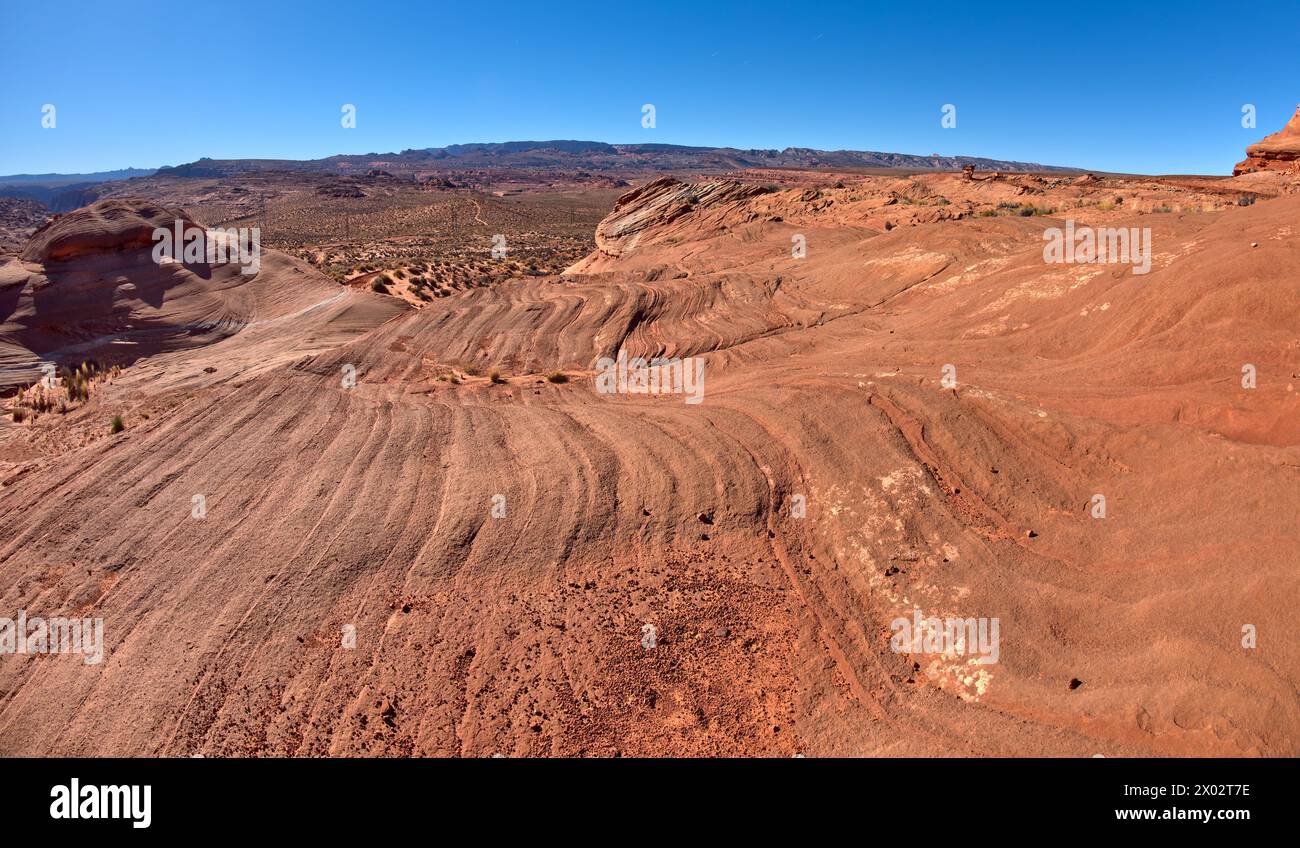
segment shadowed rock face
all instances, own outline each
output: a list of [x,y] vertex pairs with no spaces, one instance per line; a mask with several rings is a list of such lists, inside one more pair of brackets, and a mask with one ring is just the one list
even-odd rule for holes
[[[533,277],[458,293],[376,326],[363,298],[319,305],[311,269],[270,261],[230,299],[251,316],[241,331],[215,344],[142,358],[92,401],[95,422],[120,408],[128,429],[60,452],[10,426],[0,431],[0,610],[103,617],[106,659],[90,667],[72,657],[0,658],[0,754],[214,755],[1294,755],[1300,752],[1300,649],[1291,637],[1300,589],[1293,554],[1300,454],[1294,306],[1300,299],[1300,196],[1262,193],[1280,174],[1241,177],[1262,199],[1238,208],[1241,180],[1212,186],[1117,180],[966,179],[952,174],[767,191],[729,182],[656,181],[626,196],[601,227],[601,248],[562,277]],[[1045,264],[1043,235],[1067,216],[1081,225],[1151,228],[1151,272],[1138,276],[1125,264]],[[591,364],[621,351],[632,357],[700,357],[707,363],[704,399],[596,392]],[[979,665],[969,653],[893,649],[893,621],[921,615],[1000,620],[999,661]],[[976,214],[1021,199],[1070,204],[1061,215]],[[1143,213],[1174,195],[1226,201],[1212,211]],[[1243,626],[1258,629],[1258,647],[1243,648]],[[1256,388],[1242,386],[1244,364],[1259,372]]]
[[1234,176],[1261,170],[1272,170],[1294,173],[1300,172],[1300,105],[1295,114],[1283,129],[1266,137],[1258,143],[1251,145],[1247,148],[1247,158],[1234,167]]
[[[249,330],[252,337],[262,337],[262,367],[288,354],[320,349],[299,345],[315,329],[338,328],[334,320],[354,309],[371,313],[373,327],[401,309],[399,302],[345,290],[307,266],[268,250],[257,274],[244,274],[237,259],[215,264],[153,261],[154,231],[160,228],[172,233],[178,220],[184,228],[202,227],[188,213],[138,198],[106,200],[51,220],[34,234],[19,258],[0,259],[0,390],[29,385],[40,379],[43,362],[70,367],[92,359],[108,365],[124,365],[169,351],[204,347]],[[267,322],[319,306],[294,326]]]

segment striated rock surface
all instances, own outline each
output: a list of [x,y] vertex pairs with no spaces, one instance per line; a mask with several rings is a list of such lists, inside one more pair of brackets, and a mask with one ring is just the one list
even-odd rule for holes
[[[71,656],[0,658],[0,755],[523,756],[816,755],[1295,756],[1300,752],[1300,644],[1292,637],[1300,584],[1293,552],[1300,483],[1300,399],[1294,307],[1300,300],[1300,196],[1266,197],[1239,207],[1237,180],[1176,185],[1099,177],[1096,189],[1040,180],[928,176],[756,193],[734,184],[656,181],[625,198],[605,223],[588,271],[515,279],[454,294],[344,340],[323,334],[311,269],[266,260],[257,279],[226,294],[251,322],[224,342],[144,358],[94,402],[99,437],[67,451],[0,465],[0,610],[103,617],[106,656],[94,666]],[[703,399],[597,392],[591,364],[620,350],[632,357],[702,357],[707,365]],[[1044,264],[1044,233],[1068,215],[1082,225],[1151,228],[1149,274],[1118,264]],[[921,616],[1000,621],[997,661],[980,664],[971,652],[892,644],[895,621]],[[990,211],[1010,203],[1070,204],[1062,214],[973,214],[972,197]],[[13,458],[26,424],[0,427],[0,446]],[[112,404],[125,408],[126,431],[102,435]],[[212,368],[213,380],[179,385],[176,376]],[[1147,213],[1148,204],[1186,204],[1200,211]]]
[[28,262],[59,262],[90,254],[125,250],[154,245],[152,235],[156,228],[171,228],[179,218],[188,226],[199,226],[183,211],[164,207],[147,200],[136,198],[122,198],[101,201],[54,219],[35,232],[21,256]]
[[[205,347],[247,332],[221,377],[309,353],[381,323],[404,308],[399,301],[343,288],[310,267],[281,253],[263,249],[257,273],[244,274],[238,261],[203,264],[153,261],[154,229],[172,229],[178,219],[186,228],[201,227],[188,213],[141,199],[104,200],[54,219],[34,233],[19,257],[0,258],[0,392],[29,385],[41,378],[43,362],[70,367],[89,360],[120,366],[169,351]],[[166,382],[201,371],[169,372]]]
[[597,250],[606,256],[615,257],[640,245],[646,232],[656,230],[660,236],[667,237],[666,226],[691,213],[720,207],[746,200],[766,192],[763,186],[731,180],[697,183],[686,183],[672,177],[661,177],[629,191],[620,197],[613,212],[598,226],[595,237]]

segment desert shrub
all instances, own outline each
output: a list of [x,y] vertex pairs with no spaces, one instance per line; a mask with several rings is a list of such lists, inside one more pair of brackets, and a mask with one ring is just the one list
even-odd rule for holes
[[546,377],[547,381],[557,384],[568,383],[568,376],[558,371],[549,373]]
[[22,423],[26,417],[26,411],[20,407],[16,407],[11,410],[12,418],[15,423]]
[[1257,199],[1255,195],[1244,194],[1239,197],[1237,201],[1238,205],[1243,207],[1253,205]]
[[124,422],[121,415],[115,415],[111,421],[109,430],[110,434],[116,434],[122,432],[125,428]]
[[70,400],[83,402],[88,400],[90,391],[88,378],[83,370],[80,368],[75,372],[64,371],[63,376],[63,384]]
[[499,369],[494,368],[489,371],[488,377],[491,383],[496,384],[500,384],[505,382],[505,379],[502,375]]
[[1098,209],[1101,211],[1112,211],[1115,207],[1115,203],[1111,201],[1102,201],[1098,203]]
[[371,282],[371,290],[377,293],[388,293],[388,290],[383,278],[377,278]]

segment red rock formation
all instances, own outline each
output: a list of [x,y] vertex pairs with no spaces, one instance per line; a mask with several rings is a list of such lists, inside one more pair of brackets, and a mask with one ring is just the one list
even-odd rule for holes
[[1247,158],[1234,167],[1234,176],[1261,170],[1274,170],[1289,173],[1300,173],[1300,105],[1295,114],[1283,129],[1266,137],[1259,142],[1247,148]]
[[[104,660],[90,666],[70,656],[0,658],[0,756],[341,756],[1296,756],[1300,751],[1300,643],[1292,637],[1299,590],[1294,551],[1300,456],[1294,305],[1300,297],[1299,195],[1191,214],[1143,214],[1141,204],[1211,196],[1156,181],[1103,178],[1094,193],[1028,176],[972,182],[949,174],[882,180],[878,190],[799,187],[721,203],[722,184],[651,183],[618,204],[587,267],[562,279],[530,276],[460,292],[376,326],[364,307],[391,300],[338,286],[271,250],[254,278],[178,279],[148,313],[158,276],[191,273],[124,250],[61,264],[38,290],[23,262],[0,264],[22,286],[14,332],[29,332],[53,300],[80,336],[94,329],[67,289],[114,294],[93,317],[128,315],[131,324],[244,325],[222,341],[143,355],[77,413],[0,428],[0,614],[80,614],[104,619]],[[1043,232],[1062,218],[1011,213],[921,222],[968,203],[930,200],[963,187],[983,204],[1065,202],[1080,222],[1150,229],[1150,274],[1111,264],[1045,264]],[[697,356],[707,360],[706,399],[601,392],[592,363],[620,350],[630,357]],[[891,642],[895,621],[932,615],[999,620],[1000,659],[981,665],[969,652],[903,651]],[[47,445],[60,431],[95,428],[81,447],[54,455]],[[121,409],[127,430],[109,437],[108,418]],[[1239,383],[1245,363],[1258,368],[1258,388]],[[190,512],[195,494],[207,499],[202,521]]]
[[[322,349],[320,342],[331,334],[344,341],[380,323],[403,308],[399,301],[339,287],[335,282],[289,256],[270,250],[262,250],[258,273],[244,275],[238,262],[212,264],[157,263],[152,257],[155,228],[173,229],[178,219],[188,228],[201,227],[187,212],[137,198],[102,201],[51,220],[34,234],[19,257],[0,257],[0,392],[40,380],[42,363],[74,364],[90,358],[121,365],[169,351],[204,349],[239,336],[237,359],[254,369]],[[162,382],[189,379],[211,363],[195,363],[195,368],[166,370]],[[222,363],[226,376],[236,370],[233,360]]]
[[766,189],[761,186],[730,180],[693,184],[684,183],[672,177],[661,177],[628,192],[620,197],[613,213],[597,227],[596,244],[601,254],[617,256],[641,243],[641,234],[651,229],[660,230],[666,225],[695,211],[732,204],[765,193]]

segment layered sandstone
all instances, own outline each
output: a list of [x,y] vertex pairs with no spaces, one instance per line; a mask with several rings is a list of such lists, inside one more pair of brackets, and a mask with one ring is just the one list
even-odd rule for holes
[[1296,113],[1282,130],[1267,136],[1259,142],[1247,148],[1247,158],[1236,165],[1233,172],[1235,176],[1256,171],[1267,170],[1279,171],[1292,174],[1300,173],[1300,106]]
[[[0,610],[103,617],[107,645],[98,666],[68,656],[0,658],[0,755],[526,756],[803,755],[1295,756],[1300,750],[1300,646],[1292,636],[1299,589],[1294,553],[1300,435],[1294,306],[1300,299],[1299,196],[1236,205],[1239,188],[1100,179],[1093,185],[934,176],[760,192],[743,186],[656,181],[625,198],[602,226],[600,249],[564,277],[533,276],[457,293],[366,328],[365,299],[343,293],[356,334],[330,334],[312,270],[263,258],[264,289],[240,285],[226,303],[248,323],[224,341],[140,358],[96,403],[125,410],[127,429],[69,451],[13,460],[28,424],[0,429],[6,475],[0,488]],[[592,363],[616,355],[701,357],[707,365],[703,400],[596,391]],[[1151,229],[1149,274],[1122,264],[1045,264],[1043,234],[1066,220]],[[923,616],[998,619],[1001,653],[988,665],[963,652],[898,651],[892,622]],[[82,270],[148,286],[151,270],[106,253]],[[208,368],[240,379],[176,382]],[[1148,215],[1152,204],[1198,206]]]

